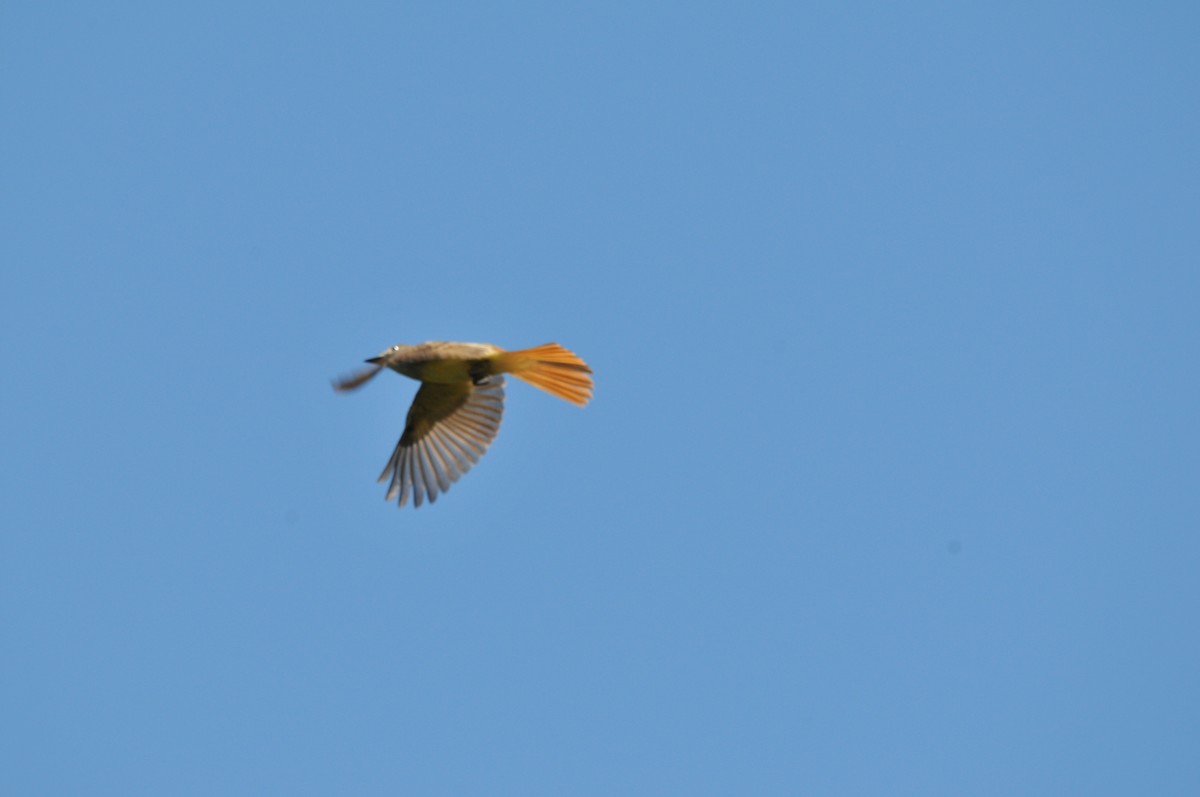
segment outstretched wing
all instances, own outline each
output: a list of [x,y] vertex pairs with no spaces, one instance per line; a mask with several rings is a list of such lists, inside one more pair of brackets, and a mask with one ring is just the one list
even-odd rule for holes
[[419,507],[426,498],[432,503],[476,463],[486,451],[498,432],[502,416],[504,393],[502,376],[494,376],[477,385],[467,381],[449,384],[425,382],[420,387],[409,410],[404,431],[387,465],[379,477],[380,482],[390,479],[386,500],[399,496],[398,505],[403,507],[411,494],[415,506]]

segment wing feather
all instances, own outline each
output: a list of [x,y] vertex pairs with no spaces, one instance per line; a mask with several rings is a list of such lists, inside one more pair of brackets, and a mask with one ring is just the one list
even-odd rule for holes
[[398,506],[404,506],[410,497],[417,508],[427,500],[432,503],[476,463],[486,451],[498,433],[503,411],[504,379],[495,375],[482,383],[461,382],[452,384],[424,382],[418,391],[408,414],[405,429],[392,455],[380,476],[379,481],[390,480],[386,497],[389,501],[398,497]]

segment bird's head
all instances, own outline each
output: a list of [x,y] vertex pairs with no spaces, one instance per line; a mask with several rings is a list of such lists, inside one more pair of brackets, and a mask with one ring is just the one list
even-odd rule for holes
[[396,344],[382,351],[378,356],[372,358],[368,358],[365,362],[376,365],[387,365],[390,358],[399,353],[407,351],[414,347],[403,344]]

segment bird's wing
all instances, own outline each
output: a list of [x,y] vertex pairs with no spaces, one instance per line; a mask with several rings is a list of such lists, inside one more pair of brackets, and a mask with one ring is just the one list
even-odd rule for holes
[[380,482],[390,478],[386,501],[399,495],[398,506],[404,506],[410,495],[418,508],[427,497],[431,503],[464,473],[468,471],[486,451],[498,432],[503,408],[504,379],[494,375],[479,385],[466,382],[448,384],[423,382],[409,411],[404,431],[387,465],[379,477]]
[[360,387],[380,372],[382,369],[382,365],[374,365],[368,368],[362,369],[349,376],[343,377],[333,383],[334,391],[343,392],[354,390]]

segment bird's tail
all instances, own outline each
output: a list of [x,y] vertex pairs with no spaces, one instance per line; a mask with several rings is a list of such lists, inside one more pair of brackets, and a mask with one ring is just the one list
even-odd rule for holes
[[592,369],[574,353],[555,343],[548,343],[537,347],[494,355],[494,360],[498,371],[510,373],[518,378],[567,401],[583,406],[590,400],[593,390]]

